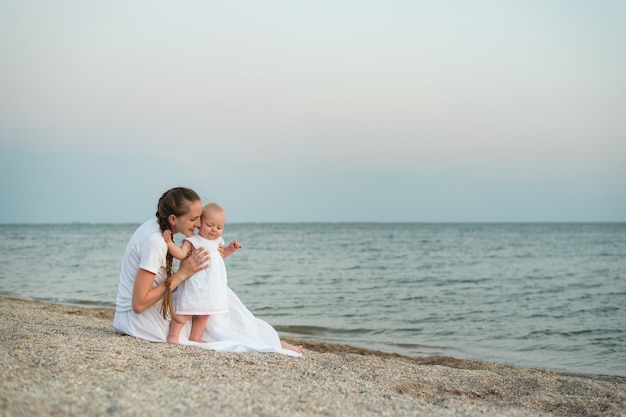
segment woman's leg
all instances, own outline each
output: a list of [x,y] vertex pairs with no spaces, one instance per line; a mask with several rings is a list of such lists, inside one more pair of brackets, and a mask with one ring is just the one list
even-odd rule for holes
[[303,349],[302,345],[296,346],[282,340],[281,341],[281,346],[283,349],[290,350],[294,351],[300,354],[303,354]]

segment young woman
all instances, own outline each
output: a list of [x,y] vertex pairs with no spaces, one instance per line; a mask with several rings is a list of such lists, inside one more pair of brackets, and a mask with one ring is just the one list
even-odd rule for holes
[[200,227],[200,218],[202,211],[201,199],[196,192],[190,189],[180,187],[167,190],[159,200],[156,218],[145,222],[135,231],[128,244],[122,261],[114,321],[113,326],[118,332],[155,342],[165,341],[169,330],[169,321],[163,318],[161,300],[166,293],[170,293],[179,285],[195,273],[208,267],[209,254],[201,248],[190,254],[188,258],[182,261],[177,272],[172,274],[172,258],[167,251],[167,245],[162,236],[163,230],[171,230],[172,234],[181,233],[187,236],[193,236],[196,227]]

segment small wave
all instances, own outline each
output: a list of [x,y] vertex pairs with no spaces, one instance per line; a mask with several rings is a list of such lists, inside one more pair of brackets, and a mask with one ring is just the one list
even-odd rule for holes
[[406,327],[402,328],[393,329],[392,334],[403,334],[403,333],[411,335],[416,335],[421,333],[425,330],[424,329],[423,327]]
[[625,330],[619,329],[586,329],[566,331],[550,329],[544,329],[540,330],[537,330],[530,332],[524,336],[521,336],[517,339],[534,339],[541,338],[549,336],[551,337],[556,336],[560,337],[569,338],[581,336],[599,335],[603,336],[609,334],[621,334],[625,332]]
[[456,279],[452,278],[438,281],[433,284],[435,287],[450,286],[462,284],[478,284],[492,281],[492,278],[482,277],[484,278],[460,278]]
[[0,294],[8,297],[12,297],[25,300],[29,300],[46,302],[60,304],[77,306],[92,307],[98,307],[115,308],[115,302],[106,302],[90,300],[68,298],[52,297],[41,297],[33,296],[22,294],[18,294],[2,291]]
[[308,336],[321,335],[360,335],[381,333],[380,331],[364,328],[334,328],[319,326],[286,325],[282,326],[275,326],[276,330],[283,332]]
[[114,308],[116,303],[112,302],[104,302],[89,300],[78,299],[66,298],[40,298],[40,300],[63,304],[72,305],[92,307],[110,307]]

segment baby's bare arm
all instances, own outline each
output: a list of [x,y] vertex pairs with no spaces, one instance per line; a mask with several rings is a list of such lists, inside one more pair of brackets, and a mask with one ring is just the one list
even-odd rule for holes
[[227,245],[227,246],[223,248],[223,250],[222,254],[223,258],[226,258],[242,247],[242,246],[238,241],[234,240]]
[[170,230],[166,230],[163,234],[163,236],[167,244],[168,248],[168,252],[175,258],[179,260],[185,259],[189,254],[193,248],[192,244],[186,240],[183,241],[181,246],[179,247],[176,245],[172,238]]

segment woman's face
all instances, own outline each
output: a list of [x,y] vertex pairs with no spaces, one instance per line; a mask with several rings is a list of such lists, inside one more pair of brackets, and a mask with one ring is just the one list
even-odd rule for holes
[[200,218],[203,210],[201,201],[195,201],[190,203],[189,209],[186,214],[179,216],[170,215],[170,223],[172,227],[172,234],[181,233],[187,236],[193,236],[195,232],[195,229],[201,226]]

